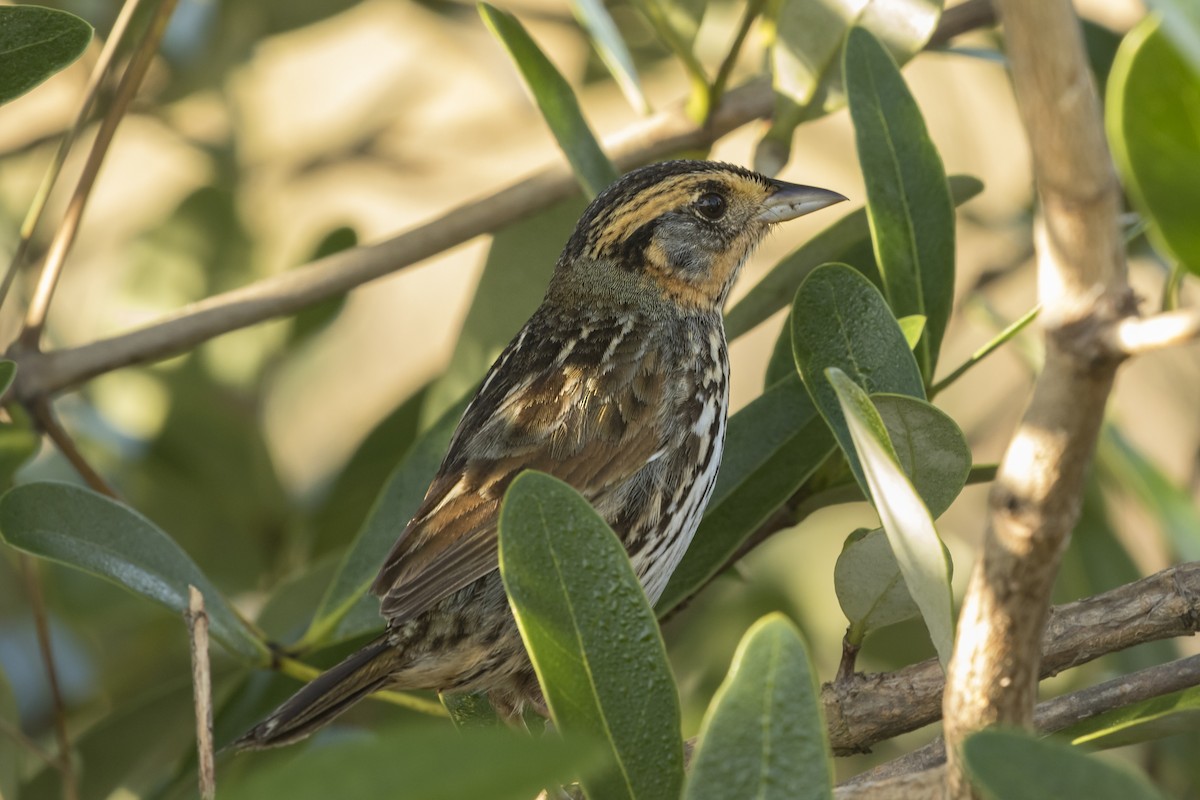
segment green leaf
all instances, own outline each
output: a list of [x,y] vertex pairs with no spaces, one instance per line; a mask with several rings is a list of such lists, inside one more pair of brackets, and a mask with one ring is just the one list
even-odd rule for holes
[[[464,400],[443,414],[442,418],[415,442],[389,478],[354,542],[346,552],[339,570],[329,587],[311,624],[298,646],[306,648],[352,637],[381,627],[377,604],[367,593],[392,545],[405,528],[423,499],[449,445],[450,440],[466,406]],[[341,624],[356,606],[363,606],[368,613],[354,616],[354,626]]]
[[954,629],[949,564],[929,512],[898,463],[883,422],[867,394],[841,370],[835,367],[827,370],[826,374],[838,398],[862,466],[873,504],[879,514],[909,591],[919,608],[943,666],[947,664],[951,655]]
[[1200,512],[1189,491],[1175,482],[1141,452],[1115,425],[1106,425],[1099,441],[1097,462],[1102,474],[1108,483],[1135,497],[1161,528],[1178,561],[1200,561]]
[[63,11],[35,6],[0,7],[0,104],[8,102],[22,95],[72,63],[84,52],[92,37],[93,28],[82,19]]
[[729,798],[755,798],[759,800],[791,800],[832,798],[832,759],[821,712],[820,691],[808,651],[797,629],[778,612],[762,618],[749,629],[741,641],[728,674],[715,695],[704,718],[685,793],[685,800],[725,800]]
[[31,418],[20,404],[13,404],[7,409],[14,422],[0,424],[0,490],[6,490],[12,486],[17,471],[40,451],[43,437],[34,428]]
[[[293,348],[327,328],[338,316],[345,305],[347,293],[341,293],[326,298],[303,309],[293,317],[288,335],[287,346]],[[309,261],[317,260],[354,247],[358,244],[357,232],[352,228],[345,225],[331,231],[321,240]]]
[[295,754],[292,758],[273,761],[247,774],[243,782],[222,785],[221,800],[258,800],[262,798],[287,798],[291,800],[326,800],[331,797],[365,798],[395,795],[423,800],[460,800],[466,798],[529,800],[546,786],[562,784],[596,760],[590,743],[575,742],[551,735],[535,739],[504,729],[456,731],[449,725],[405,727],[366,736],[345,737]]
[[205,365],[220,361],[195,352],[168,370],[156,370],[153,377],[168,391],[167,415],[157,435],[137,453],[136,464],[121,487],[126,490],[129,504],[170,534],[171,538],[206,574],[229,594],[260,588],[263,576],[279,563],[280,553],[302,545],[293,498],[284,490],[264,435],[260,409],[247,400],[251,388],[233,389],[214,378]]
[[847,86],[860,164],[866,184],[872,240],[889,304],[896,316],[923,314],[927,319],[925,335],[917,350],[917,359],[926,382],[931,380],[954,299],[955,215],[941,159],[928,133],[922,115],[892,57],[869,31],[856,27],[848,35],[845,58]]
[[17,366],[15,362],[5,359],[0,359],[0,395],[8,390],[16,376]]
[[587,32],[601,59],[632,107],[640,113],[647,114],[652,111],[640,84],[633,58],[611,16],[601,0],[571,0],[571,7],[576,17]]
[[479,693],[440,693],[440,699],[456,728],[460,730],[476,728],[490,728],[498,726],[500,722],[498,715],[485,694]]
[[1187,61],[1195,74],[1200,75],[1200,6],[1192,0],[1147,0],[1147,5],[1161,17],[1164,23],[1164,32],[1177,50]]
[[1144,19],[1127,35],[1118,52],[1108,84],[1106,125],[1119,169],[1137,207],[1152,223],[1148,232],[1156,246],[1173,256],[1195,275],[1200,275],[1200,227],[1195,224],[1194,210],[1200,206],[1200,127],[1195,120],[1195,111],[1200,105],[1200,68],[1193,69],[1179,53],[1155,17]]
[[311,621],[321,599],[341,562],[341,555],[332,553],[306,563],[304,567],[280,581],[271,588],[271,593],[255,617],[255,623],[269,642],[292,642],[304,633]]
[[[728,338],[732,340],[744,334],[790,304],[803,280],[817,267],[828,262],[845,262],[861,272],[877,285],[882,286],[872,249],[868,242],[870,235],[866,209],[861,208],[846,215],[781,261],[726,313],[725,324]],[[971,176],[956,175],[949,178],[949,185],[955,204],[960,205],[978,195],[983,189],[983,183]]]
[[806,481],[836,448],[828,428],[821,419],[794,371],[730,418],[722,462],[712,497],[693,540],[655,606],[660,616],[694,593],[721,568],[755,530]]
[[1039,315],[1041,306],[1037,305],[1010,324],[1002,331],[985,344],[972,353],[968,358],[948,375],[940,380],[930,388],[929,393],[930,398],[935,396],[988,356],[1013,338],[1032,322]]
[[[704,68],[694,53],[693,46],[707,5],[705,0],[633,0],[633,5],[643,13],[659,39],[681,62],[692,84],[692,103],[707,101],[708,82]],[[689,111],[699,111],[703,109],[694,109],[689,103]]]
[[1059,733],[1070,738],[1074,745],[1086,745],[1091,749],[1106,749],[1142,743],[1200,729],[1200,686],[1187,689],[1108,711],[1077,724]]
[[942,11],[942,0],[822,0],[818,2],[797,1],[775,3],[775,36],[770,48],[771,71],[775,98],[775,111],[771,128],[757,147],[754,160],[756,168],[769,174],[776,174],[788,160],[794,128],[803,121],[816,118],[840,108],[845,102],[842,54],[847,32],[857,25],[864,26],[882,39],[898,63],[903,64],[923,48],[936,27]]
[[866,483],[837,395],[824,376],[829,367],[838,367],[869,393],[897,393],[924,399],[924,387],[915,359],[897,322],[879,292],[866,278],[844,264],[829,264],[814,270],[798,290],[791,315],[793,348],[797,367],[816,406],[830,427],[846,455],[857,480],[866,493]]
[[1104,96],[1108,80],[1117,51],[1123,37],[1113,30],[1090,20],[1080,19],[1088,63],[1095,77],[1098,90]]
[[[1099,469],[1090,470],[1085,483],[1080,512],[1061,564],[1055,586],[1054,603],[1069,602],[1109,590],[1113,587],[1132,583],[1143,577],[1143,573],[1115,529],[1109,501],[1124,503],[1124,498],[1117,497],[1105,488],[1101,479],[1105,467],[1098,463]],[[1178,658],[1179,652],[1176,642],[1164,640],[1147,643],[1111,654],[1105,658],[1107,669],[1121,674],[1130,673]]]
[[374,503],[400,459],[404,457],[418,436],[420,418],[428,392],[428,385],[400,403],[370,431],[335,478],[332,485],[311,516],[311,526],[315,533],[311,558],[333,550],[343,551],[364,523]]
[[181,614],[187,606],[188,585],[195,585],[204,595],[213,635],[232,652],[258,664],[270,661],[266,646],[240,620],[218,590],[168,535],[133,509],[84,488],[68,484],[45,482],[18,486],[0,498],[0,528],[4,541],[19,550],[100,576]]
[[520,71],[543,116],[571,165],[586,195],[595,196],[620,175],[602,150],[583,116],[573,90],[513,15],[485,3],[479,3],[479,10],[487,26],[506,48]]
[[[136,797],[146,796],[154,784],[163,779],[177,760],[187,751],[195,749],[195,731],[192,684],[186,666],[157,685],[146,686],[143,691],[115,706],[112,711],[72,740],[73,758],[86,778],[80,782],[81,800],[106,800],[123,788]],[[21,800],[60,800],[63,796],[60,774],[52,765],[45,765],[23,786]],[[214,686],[214,696],[219,703],[224,690],[218,679]],[[186,636],[180,624],[180,637]]]
[[772,386],[794,374],[798,374],[793,353],[791,330],[792,326],[789,312],[785,319],[773,346],[764,375],[764,392]]
[[857,529],[847,538],[835,565],[834,576],[835,592],[840,605],[850,624],[846,639],[852,644],[860,645],[867,634],[874,630],[920,616],[920,611],[908,590],[886,535],[882,529]]
[[873,394],[871,400],[883,421],[899,463],[933,517],[938,518],[957,497],[965,484],[972,465],[972,455],[962,431],[951,417],[927,402],[903,395]]
[[922,315],[910,315],[902,317],[897,320],[906,341],[911,349],[915,350],[923,332],[926,324],[926,318]]
[[1060,800],[1064,798],[1087,798],[1091,800],[1164,800],[1163,796],[1141,775],[1127,768],[1089,756],[1054,740],[1036,738],[1024,732],[999,729],[987,729],[970,736],[963,746],[963,756],[974,783],[984,789],[995,800]]
[[589,796],[600,798],[678,798],[684,778],[678,697],[658,626],[623,547],[601,517],[571,487],[544,473],[524,472],[511,483],[501,507],[499,527],[500,569],[518,624],[556,726],[567,740],[580,735],[601,739],[606,745],[606,770],[582,777]]
[[[18,796],[17,792],[21,769],[21,751],[15,742],[8,740],[0,748],[0,800],[17,800]],[[20,725],[15,698],[3,671],[0,669],[0,723],[15,730],[20,730]],[[7,733],[0,729],[0,741],[9,739]]]
[[[898,462],[934,518],[945,511],[961,491],[971,470],[971,452],[960,429],[948,415],[924,401],[902,395],[878,394],[870,398],[883,422]],[[849,536],[835,566],[835,590],[840,604],[851,624],[848,637],[852,643],[859,643],[870,631],[917,616],[920,612],[909,592],[884,530],[859,530]]]
[[[707,4],[702,0],[636,0],[636,5],[654,22],[661,19],[665,24],[664,29],[673,32],[673,37],[690,51],[699,30]],[[661,36],[664,30],[659,30]]]
[[577,199],[562,203],[498,231],[493,238],[485,266],[447,368],[431,386],[421,418],[430,424],[466,393],[475,389],[492,363],[537,308],[543,297],[558,257],[583,209],[583,203]]

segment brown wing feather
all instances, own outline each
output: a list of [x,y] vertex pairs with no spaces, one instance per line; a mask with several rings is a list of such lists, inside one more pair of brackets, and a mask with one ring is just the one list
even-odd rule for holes
[[[496,525],[500,501],[510,482],[524,469],[543,470],[565,481],[591,500],[636,475],[663,443],[663,382],[655,376],[655,359],[633,351],[637,343],[621,320],[597,324],[585,339],[570,341],[547,333],[536,316],[498,359],[456,430],[447,455],[422,504],[389,553],[371,591],[381,597],[381,613],[393,623],[411,617],[498,567]],[[601,382],[595,381],[595,365],[606,350],[617,367]]]

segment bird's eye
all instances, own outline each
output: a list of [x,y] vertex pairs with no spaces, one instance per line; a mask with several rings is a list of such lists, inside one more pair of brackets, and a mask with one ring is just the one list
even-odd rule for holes
[[700,196],[695,203],[697,210],[705,217],[710,220],[716,221],[723,217],[727,209],[727,203],[725,198],[718,193],[710,192]]

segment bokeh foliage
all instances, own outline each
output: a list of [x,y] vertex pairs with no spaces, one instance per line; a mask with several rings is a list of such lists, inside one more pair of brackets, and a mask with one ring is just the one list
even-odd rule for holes
[[[777,116],[755,147],[759,169],[783,169],[797,128],[848,105],[866,201],[772,266],[729,312],[729,335],[737,339],[787,308],[762,392],[733,416],[717,489],[693,547],[652,612],[610,531],[572,490],[543,475],[516,480],[502,511],[500,566],[561,738],[520,739],[488,722],[470,697],[447,701],[460,727],[485,727],[456,738],[429,697],[368,704],[297,751],[222,757],[218,781],[231,797],[370,795],[385,784],[425,797],[531,796],[538,787],[577,778],[595,797],[828,797],[833,776],[814,677],[834,659],[804,643],[817,627],[788,591],[820,573],[847,616],[850,646],[877,645],[869,663],[885,668],[949,649],[953,615],[950,557],[934,526],[976,474],[964,426],[930,402],[994,348],[986,345],[954,371],[938,364],[952,343],[954,307],[989,303],[981,288],[956,291],[955,231],[969,214],[954,209],[982,190],[971,176],[947,177],[925,116],[898,67],[921,52],[941,15],[941,3],[879,0],[866,6],[819,0],[710,8],[770,34],[757,40],[736,35],[716,59],[701,46],[705,3],[657,0],[604,4],[580,0],[545,12],[596,48],[590,85],[616,84],[638,114],[648,110],[645,74],[681,69],[675,93],[690,92],[689,112],[699,121],[718,103],[739,46],[770,67]],[[35,661],[5,655],[8,641],[30,654],[14,553],[38,555],[49,591],[84,796],[190,797],[194,764],[185,636],[177,618],[189,583],[203,588],[213,619],[218,746],[233,739],[313,672],[359,645],[382,625],[365,590],[384,553],[420,501],[473,385],[537,302],[558,250],[585,200],[616,175],[585,118],[579,90],[547,55],[522,10],[480,6],[482,15],[581,183],[577,198],[496,231],[447,368],[415,384],[321,485],[297,492],[281,474],[265,426],[264,404],[278,381],[335,332],[350,300],[337,295],[291,319],[231,335],[157,367],[134,367],[123,385],[135,422],[157,407],[157,425],[122,427],[90,408],[113,405],[103,378],[62,404],[89,454],[122,493],[124,504],[90,493],[51,452],[24,466],[37,441],[17,407],[0,430],[2,477],[18,483],[0,502],[0,719],[53,746]],[[1148,18],[1124,38],[1108,86],[1109,127],[1123,172],[1160,263],[1175,272],[1173,304],[1199,265],[1185,208],[1193,208],[1200,151],[1178,95],[1200,96],[1200,77],[1187,35],[1164,36]],[[137,236],[130,275],[148,306],[196,300],[269,274],[268,242],[255,231],[249,164],[235,135],[200,140],[212,174]],[[1109,506],[1125,499],[1161,525],[1151,536],[1180,559],[1200,553],[1200,531],[1187,492],[1126,438],[1115,421],[1101,446],[1097,471],[1063,581],[1067,595],[1090,594],[1138,577],[1138,564],[1116,532]],[[356,10],[340,0],[228,2],[183,5],[166,46],[157,103],[222,102],[261,41],[288,31],[317,30]],[[1140,708],[1088,732],[1090,740],[1142,743],[1156,780],[1195,787],[1197,767],[1177,754],[1198,739],[1170,723],[1191,719],[1194,697]],[[782,516],[786,529],[813,516],[810,535],[845,543],[837,563],[788,563],[786,580],[738,583],[728,578],[761,526]],[[981,782],[1006,797],[1004,765],[1015,757],[1045,760],[1044,774],[1083,775],[1097,766],[1091,757],[1002,734],[972,740],[967,759]],[[54,797],[60,792],[55,771],[0,733],[0,799]],[[8,100],[69,63],[88,41],[78,24],[34,58]],[[316,257],[358,243],[352,225],[304,231],[305,255]],[[460,29],[484,27],[459,4],[432,2],[421,7]],[[1124,672],[1139,658],[1170,659],[1175,646],[1161,643],[1111,660]],[[700,735],[693,776],[684,786],[681,738]],[[852,503],[874,532],[846,523],[835,508]],[[995,345],[1033,347],[1013,329],[996,334]],[[1109,781],[1143,790],[1145,780],[1120,773]],[[30,41],[52,41],[35,20]],[[673,618],[661,634],[653,615]],[[0,60],[14,51],[0,36]]]

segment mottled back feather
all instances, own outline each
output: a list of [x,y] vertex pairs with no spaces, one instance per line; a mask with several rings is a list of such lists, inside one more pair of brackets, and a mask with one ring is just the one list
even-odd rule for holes
[[[497,521],[500,502],[509,483],[524,469],[543,470],[567,482],[591,500],[634,477],[664,444],[662,404],[664,387],[658,354],[627,352],[645,347],[645,337],[627,337],[635,319],[610,316],[566,339],[547,316],[556,312],[544,311],[534,316],[489,371],[480,391],[465,412],[443,462],[421,506],[388,555],[371,591],[381,598],[381,613],[395,625],[497,568]],[[606,351],[618,367],[603,381],[597,380],[594,365]]]

